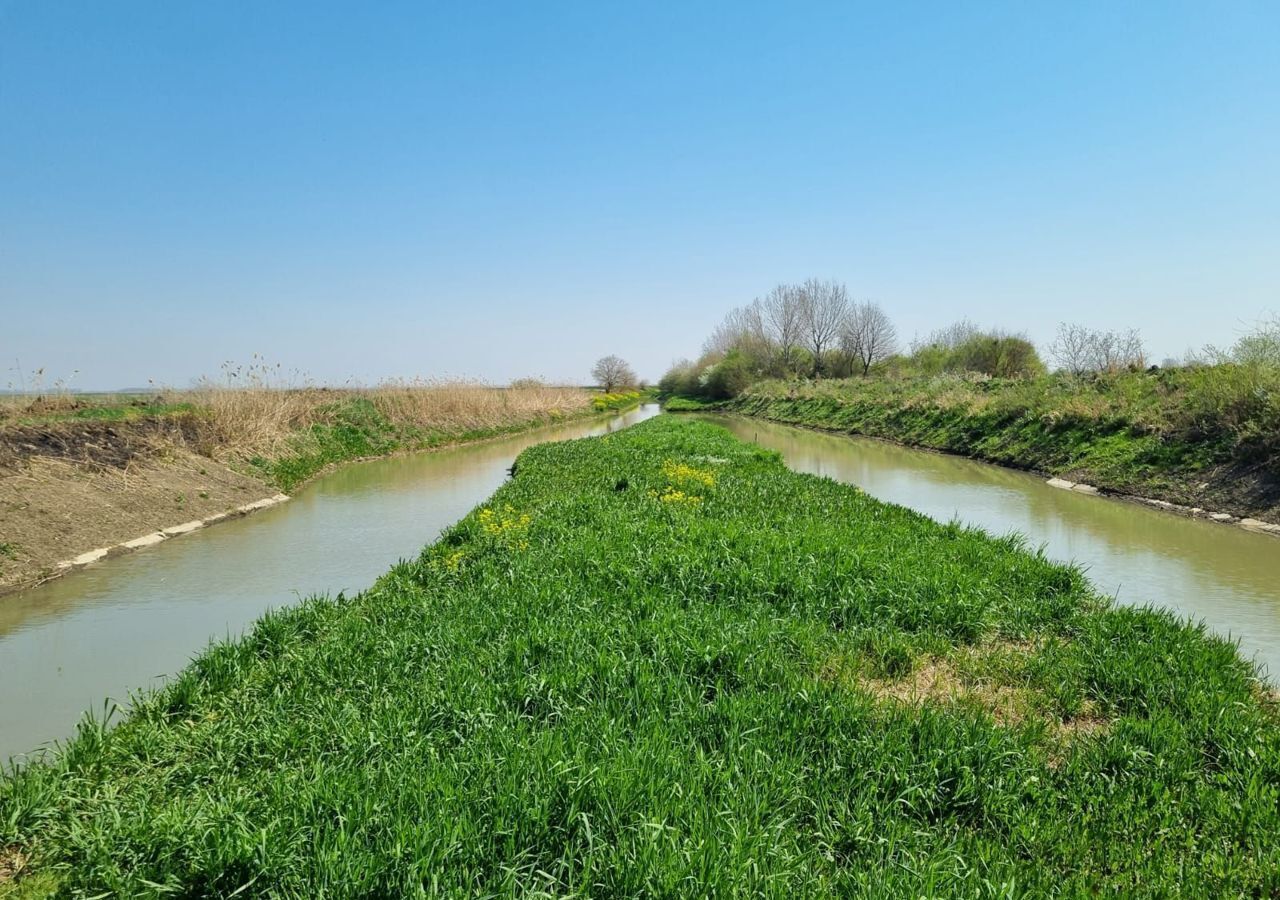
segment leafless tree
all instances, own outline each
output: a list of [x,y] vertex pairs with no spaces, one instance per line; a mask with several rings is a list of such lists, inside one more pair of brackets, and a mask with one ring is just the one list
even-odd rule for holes
[[1147,352],[1138,329],[1130,329],[1124,332],[1108,332],[1107,348],[1108,352],[1104,358],[1104,370],[1112,372],[1128,369],[1146,368]]
[[634,385],[637,379],[635,374],[627,362],[615,355],[608,355],[598,360],[592,370],[592,376],[605,392],[613,392],[616,388]]
[[783,374],[791,373],[792,350],[800,341],[802,330],[801,314],[798,289],[790,285],[778,285],[764,299],[762,305],[762,313],[767,335],[780,354]]
[[1061,323],[1057,335],[1049,350],[1059,367],[1074,375],[1096,372],[1116,373],[1123,370],[1145,368],[1147,355],[1140,333],[1135,329],[1124,331],[1103,331],[1076,324]]
[[1056,337],[1049,347],[1049,353],[1059,367],[1073,375],[1078,376],[1092,370],[1094,351],[1093,331],[1085,326],[1063,322],[1059,325]]
[[943,328],[938,329],[932,332],[924,339],[917,337],[911,341],[910,350],[913,354],[930,347],[935,347],[947,350],[953,350],[980,333],[979,328],[969,319],[963,318]]
[[708,355],[723,355],[734,349],[744,352],[754,363],[764,363],[771,353],[771,346],[766,332],[762,302],[757,299],[748,305],[731,310],[703,344],[703,352]]
[[807,279],[801,288],[799,294],[800,319],[802,334],[813,356],[813,374],[815,378],[820,376],[823,355],[838,339],[842,330],[849,306],[847,289],[844,285],[835,281],[823,281],[816,279]]
[[880,306],[872,302],[854,303],[850,308],[840,340],[842,349],[861,366],[863,377],[867,376],[871,367],[893,355],[897,348],[896,330],[891,320]]

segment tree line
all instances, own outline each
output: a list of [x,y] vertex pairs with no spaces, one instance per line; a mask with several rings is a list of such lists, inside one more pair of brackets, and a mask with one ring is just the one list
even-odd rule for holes
[[[995,378],[1026,378],[1042,375],[1050,369],[1027,334],[995,328],[982,329],[966,318],[902,345],[891,317],[877,302],[852,300],[844,282],[811,278],[797,284],[780,284],[763,296],[730,311],[706,340],[697,360],[677,360],[658,383],[663,394],[721,399],[730,398],[759,378],[825,378],[928,375],[965,372]],[[1047,351],[1057,369],[1076,375],[1145,369],[1147,353],[1137,331],[1107,331],[1064,322]]]

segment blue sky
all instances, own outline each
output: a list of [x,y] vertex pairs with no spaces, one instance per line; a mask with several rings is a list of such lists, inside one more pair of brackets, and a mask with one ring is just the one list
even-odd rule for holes
[[783,281],[832,276],[888,310],[905,338],[964,316],[1049,340],[1059,320],[1141,329],[1155,359],[1209,342],[1228,343],[1247,324],[1280,306],[1280,3],[692,3],[664,4],[0,2],[0,356],[4,370],[40,368],[88,389],[188,381],[255,353],[324,382],[452,374],[502,381],[526,374],[583,382],[595,357],[617,352],[652,379],[676,356],[693,355],[722,313]]

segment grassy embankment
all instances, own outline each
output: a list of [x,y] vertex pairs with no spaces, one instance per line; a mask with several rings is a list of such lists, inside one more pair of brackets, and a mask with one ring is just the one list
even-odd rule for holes
[[1111,491],[1157,498],[1189,506],[1273,519],[1280,515],[1280,393],[1221,383],[1233,376],[1226,366],[1200,369],[1125,374],[1084,379],[1050,376],[1027,380],[983,380],[952,376],[928,378],[858,378],[808,383],[769,381],[758,383],[733,400],[716,405],[675,399],[667,404],[669,410],[717,408],[786,423],[878,437],[1083,481]]
[[643,398],[635,393],[603,395],[580,389],[529,384],[504,389],[462,383],[392,384],[365,390],[211,388],[159,397],[82,396],[66,395],[38,400],[8,396],[0,404],[0,589],[10,589],[51,577],[56,563],[97,547],[110,546],[168,526],[217,514],[280,490],[289,491],[327,467],[353,459],[476,440],[636,405]]
[[545,386],[499,388],[463,383],[391,384],[369,389],[208,389],[164,396],[144,397],[97,396],[83,401],[73,395],[0,408],[0,432],[36,429],[71,432],[77,424],[145,425],[168,424],[167,433],[185,435],[193,450],[243,464],[286,492],[325,467],[351,459],[479,439],[584,415],[626,408],[642,401],[639,392],[597,395],[582,389]]
[[1076,570],[959,524],[942,525],[833,481],[788,472],[778,458],[705,424],[666,417],[602,438],[533,447],[521,456],[516,477],[422,554],[356,596],[314,600],[266,616],[247,637],[212,647],[113,731],[89,723],[57,758],[0,782],[0,853],[18,874],[11,896],[108,892],[124,896],[418,896],[431,895],[760,896],[1269,896],[1280,889],[1280,726],[1276,704],[1231,644],[1157,611],[1110,607]]

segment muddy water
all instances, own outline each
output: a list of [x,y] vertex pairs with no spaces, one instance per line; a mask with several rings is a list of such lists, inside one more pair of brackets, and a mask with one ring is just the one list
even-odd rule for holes
[[533,444],[613,431],[657,414],[657,406],[647,406],[605,422],[577,423],[484,443],[351,465],[307,485],[288,503],[126,556],[97,564],[27,592],[0,597],[0,764],[71,734],[85,709],[101,714],[109,698],[123,706],[131,691],[153,687],[181,668],[211,640],[240,632],[268,608],[286,605],[313,593],[361,590],[399,559],[410,558],[498,487],[517,452]]
[[1093,497],[1049,487],[1037,476],[960,458],[905,448],[884,442],[823,433],[744,418],[702,416],[724,426],[740,437],[781,452],[790,468],[858,485],[877,498],[908,506],[943,522],[955,518],[999,534],[1018,531],[1053,558],[1081,563],[1096,586],[1125,603],[1159,605],[1204,622],[1215,632],[1237,639],[1244,654],[1261,662],[1272,682],[1280,681],[1280,539],[1202,520],[1189,519],[1118,500]]

